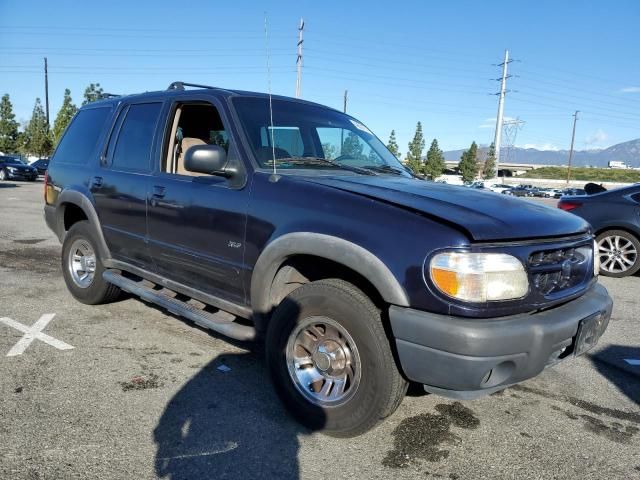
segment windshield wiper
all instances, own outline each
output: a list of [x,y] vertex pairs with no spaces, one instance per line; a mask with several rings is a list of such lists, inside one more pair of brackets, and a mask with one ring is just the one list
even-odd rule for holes
[[376,172],[385,173],[390,173],[398,175],[403,175],[403,173],[410,173],[410,172],[397,168],[393,167],[389,165],[367,165],[362,167],[362,168]]
[[347,165],[342,164],[325,158],[317,157],[313,157],[309,156],[301,157],[296,156],[296,157],[285,158],[281,159],[276,159],[284,162],[291,161],[302,161],[303,164],[311,164],[315,163],[331,165],[336,167],[342,169],[365,175],[377,175],[370,170],[364,168]]

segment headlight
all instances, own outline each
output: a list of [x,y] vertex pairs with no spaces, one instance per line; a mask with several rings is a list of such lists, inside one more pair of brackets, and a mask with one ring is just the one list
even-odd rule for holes
[[593,251],[593,256],[594,256],[593,260],[594,276],[599,276],[600,262],[599,247],[597,242],[598,241],[594,240]]
[[8,168],[7,166],[7,170],[11,172],[15,172],[16,170],[16,168],[14,167],[9,166]]
[[430,262],[430,275],[433,282],[440,291],[446,295],[461,300],[471,302],[481,302],[507,300],[521,298],[527,294],[529,286],[526,272],[521,262],[511,255],[499,253],[480,253],[446,252],[435,255]]

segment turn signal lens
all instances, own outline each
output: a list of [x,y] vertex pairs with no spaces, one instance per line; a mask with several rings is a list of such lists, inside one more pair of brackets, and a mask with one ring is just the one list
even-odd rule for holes
[[434,256],[430,263],[430,275],[433,282],[440,291],[446,295],[460,300],[479,303],[489,301],[497,301],[521,298],[527,294],[529,286],[526,272],[521,262],[516,258],[508,254],[494,253],[445,252]]

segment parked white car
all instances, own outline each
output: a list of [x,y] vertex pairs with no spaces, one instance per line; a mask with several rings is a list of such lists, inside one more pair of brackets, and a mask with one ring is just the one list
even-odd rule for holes
[[485,189],[486,188],[494,192],[502,194],[505,191],[510,189],[511,187],[507,185],[503,184],[499,184],[495,183],[496,184],[485,185]]

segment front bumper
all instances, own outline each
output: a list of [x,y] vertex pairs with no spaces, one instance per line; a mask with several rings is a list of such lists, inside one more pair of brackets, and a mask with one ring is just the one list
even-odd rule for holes
[[563,305],[539,312],[488,319],[475,319],[442,315],[394,306],[390,308],[389,315],[401,366],[407,378],[412,381],[422,383],[427,391],[455,398],[474,398],[485,395],[535,376],[548,366],[552,365],[574,354],[579,326],[583,320],[598,317],[599,323],[588,348],[592,347],[607,327],[611,315],[612,301],[604,287],[597,283],[584,295]]
[[14,180],[33,180],[37,179],[38,175],[37,172],[24,172],[14,171],[14,172],[7,170],[6,173],[7,175],[7,179]]

